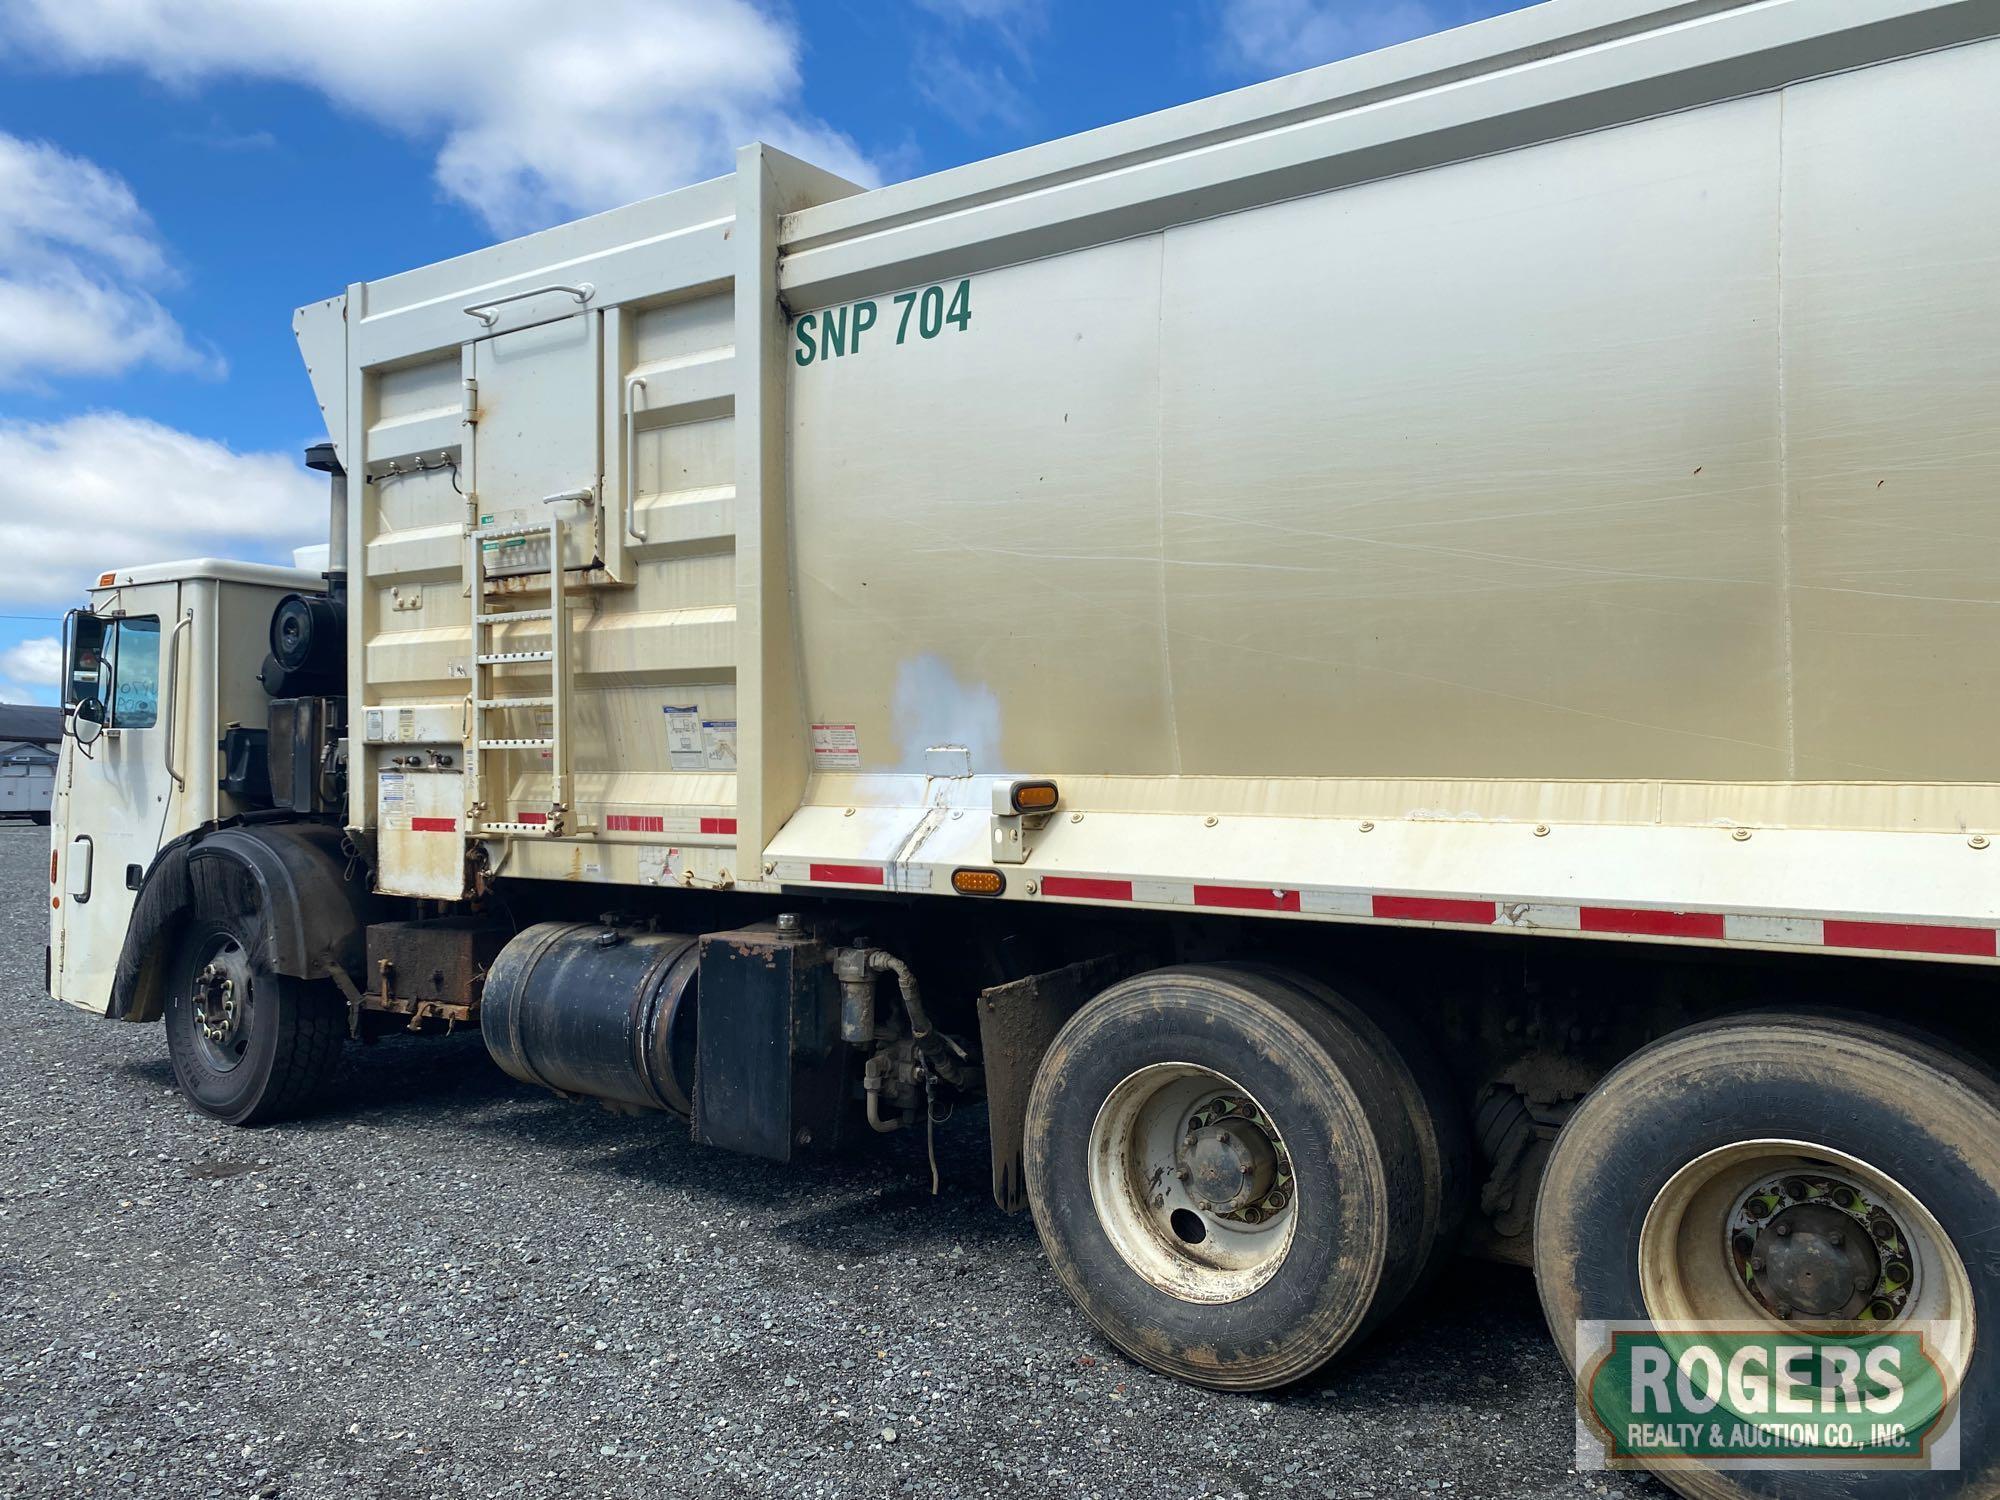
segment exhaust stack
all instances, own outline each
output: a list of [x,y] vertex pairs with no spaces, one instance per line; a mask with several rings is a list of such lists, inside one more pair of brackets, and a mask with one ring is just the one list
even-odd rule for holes
[[327,578],[329,595],[344,604],[347,590],[347,493],[346,476],[332,442],[312,445],[306,449],[304,461],[308,469],[329,474],[329,552]]

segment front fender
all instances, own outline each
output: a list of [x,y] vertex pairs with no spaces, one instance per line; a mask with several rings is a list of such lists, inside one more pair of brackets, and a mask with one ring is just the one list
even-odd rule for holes
[[158,1019],[165,1006],[168,964],[179,928],[190,918],[256,911],[261,950],[258,959],[268,971],[306,980],[329,978],[337,969],[356,976],[365,961],[365,927],[379,916],[379,900],[369,891],[360,867],[341,852],[342,831],[325,824],[239,823],[198,829],[162,848],[140,889],[114,978],[109,1018],[139,1022]]

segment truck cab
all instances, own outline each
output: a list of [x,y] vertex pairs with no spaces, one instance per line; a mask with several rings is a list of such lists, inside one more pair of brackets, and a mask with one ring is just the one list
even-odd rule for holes
[[251,810],[259,800],[225,774],[222,745],[232,725],[263,729],[268,701],[259,679],[269,619],[287,594],[324,587],[319,575],[293,568],[198,558],[104,572],[91,589],[89,605],[69,612],[64,623],[63,688],[64,726],[52,813],[49,985],[53,996],[90,1013],[105,1013],[137,893],[161,848],[192,829]]

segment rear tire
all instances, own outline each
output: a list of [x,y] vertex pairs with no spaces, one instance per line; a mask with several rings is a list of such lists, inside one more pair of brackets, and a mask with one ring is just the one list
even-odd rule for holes
[[1425,1203],[1424,1237],[1431,1247],[1410,1294],[1426,1291],[1456,1256],[1470,1200],[1472,1178],[1470,1130],[1451,1075],[1422,1032],[1414,1015],[1377,993],[1343,979],[1341,991],[1295,971],[1272,968],[1271,973],[1342,1017],[1343,1021],[1399,1059],[1398,1086],[1417,1138],[1424,1171]]
[[1027,1110],[1026,1178],[1037,1228],[1057,1277],[1097,1328],[1126,1355],[1162,1373],[1217,1389],[1266,1389],[1306,1377],[1389,1313],[1416,1281],[1431,1251],[1424,1150],[1405,1103],[1416,1087],[1383,1035],[1348,1008],[1331,1008],[1273,972],[1217,966],[1158,970],[1113,987],[1081,1009],[1056,1036],[1040,1065]]
[[[1964,1368],[1960,1414],[1963,1469],[1953,1472],[1660,1469],[1660,1478],[1681,1494],[1707,1500],[1818,1493],[1836,1476],[1842,1494],[1860,1497],[1990,1495],[2000,1483],[2000,1456],[1992,1442],[2000,1400],[2000,1360],[1989,1346],[2000,1337],[2000,1258],[1985,1247],[2000,1216],[2000,1080],[1966,1056],[1932,1039],[1843,1016],[1764,1013],[1692,1027],[1656,1042],[1619,1065],[1585,1099],[1554,1144],[1540,1190],[1535,1221],[1535,1275],[1552,1334],[1573,1371],[1578,1361],[1577,1320],[1671,1320],[1710,1325],[1751,1323],[1808,1335],[1815,1321],[1862,1316],[1831,1304],[1836,1281],[1821,1275],[1785,1277],[1762,1234],[1811,1233],[1815,1245],[1860,1245],[1882,1215],[1917,1277],[1882,1262],[1880,1282],[1856,1277],[1854,1297],[1870,1319],[1954,1320],[1964,1342],[1935,1344],[1941,1363]],[[1841,1211],[1857,1218],[1861,1233],[1827,1238]]]
[[174,955],[164,1017],[171,1060],[183,1094],[199,1110],[232,1125],[258,1125],[304,1113],[319,1101],[337,1068],[345,1030],[344,1010],[331,986],[272,973],[260,958],[265,946],[253,920],[235,915],[224,919],[197,917]]

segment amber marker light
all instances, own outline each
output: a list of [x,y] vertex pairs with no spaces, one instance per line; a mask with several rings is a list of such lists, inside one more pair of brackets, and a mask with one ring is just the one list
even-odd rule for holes
[[1051,811],[1058,805],[1059,793],[1054,781],[1024,781],[1013,783],[1011,790],[1011,803],[1016,813],[1035,813]]
[[965,868],[954,871],[951,877],[952,889],[961,894],[983,896],[997,896],[1003,893],[1005,888],[1005,878],[998,870],[979,868]]
[[100,574],[96,586],[100,588],[111,586],[115,581],[116,576],[115,571]]

